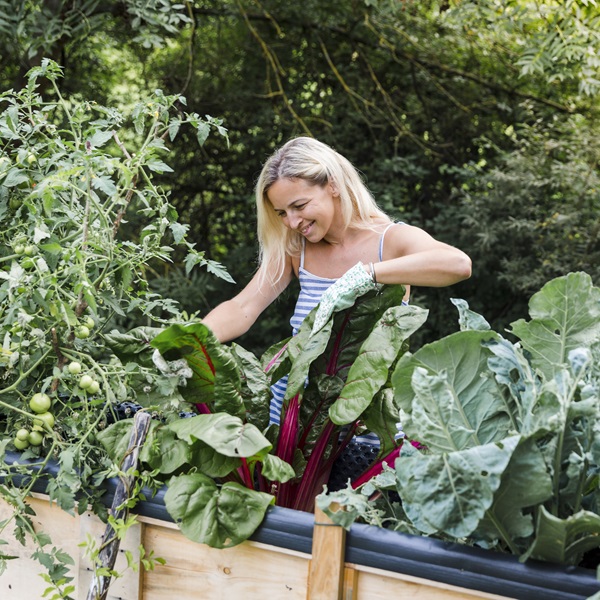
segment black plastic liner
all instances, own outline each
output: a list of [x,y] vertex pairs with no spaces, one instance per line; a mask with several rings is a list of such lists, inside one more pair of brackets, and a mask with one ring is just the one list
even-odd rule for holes
[[[513,556],[458,544],[452,544],[421,536],[413,536],[363,524],[354,524],[346,536],[345,562],[375,568],[520,600],[586,600],[600,590],[600,581],[596,580],[595,571],[576,567],[565,567],[537,561],[520,562]],[[262,523],[251,538],[255,541],[308,554],[312,551],[314,514],[277,507],[271,507]],[[145,491],[147,500],[138,504],[135,509],[138,514],[169,522],[173,522],[164,505],[164,488],[152,497],[150,491]],[[113,480],[105,483],[104,503],[109,507],[118,481]],[[18,453],[7,452],[5,463],[22,462]],[[57,471],[57,465],[49,465],[44,472],[51,478]],[[46,485],[42,482],[35,491],[44,492]]]

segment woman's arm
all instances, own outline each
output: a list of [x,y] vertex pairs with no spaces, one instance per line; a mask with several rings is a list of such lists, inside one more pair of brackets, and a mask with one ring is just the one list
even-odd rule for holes
[[276,285],[271,285],[267,276],[262,286],[260,284],[260,269],[242,291],[231,299],[220,304],[206,315],[202,322],[210,328],[220,342],[226,342],[234,339],[245,333],[255,322],[261,313],[277,298],[290,283],[293,273],[290,259],[288,259],[283,276]]
[[377,283],[410,285],[434,287],[442,287],[454,284],[471,276],[471,259],[462,251],[454,247],[436,240],[422,229],[404,224],[400,224],[390,229],[386,235],[383,261],[374,265]]

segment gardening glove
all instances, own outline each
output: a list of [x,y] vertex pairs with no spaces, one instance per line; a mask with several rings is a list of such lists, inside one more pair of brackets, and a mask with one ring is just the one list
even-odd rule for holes
[[378,285],[374,282],[372,277],[365,271],[363,263],[359,262],[348,271],[326,290],[321,299],[316,313],[311,333],[311,336],[318,332],[328,321],[333,313],[348,308],[353,305],[357,298],[374,289],[378,289]]

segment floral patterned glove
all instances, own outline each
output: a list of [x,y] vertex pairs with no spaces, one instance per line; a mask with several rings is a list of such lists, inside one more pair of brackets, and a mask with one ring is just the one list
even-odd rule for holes
[[357,298],[372,290],[377,289],[378,285],[374,282],[371,276],[365,271],[363,263],[359,262],[349,270],[325,291],[319,303],[311,333],[311,336],[318,332],[327,322],[333,313],[351,307]]

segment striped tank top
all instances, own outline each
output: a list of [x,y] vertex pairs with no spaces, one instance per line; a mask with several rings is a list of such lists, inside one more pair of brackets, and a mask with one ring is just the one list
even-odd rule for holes
[[[300,290],[294,312],[290,320],[293,335],[295,336],[303,321],[310,311],[317,306],[323,294],[337,279],[324,278],[312,274],[304,268],[304,254],[305,244],[303,239],[298,276],[300,285]],[[284,377],[271,386],[272,397],[270,405],[270,423],[280,425],[280,416],[287,385],[287,376]],[[367,434],[354,437],[355,441],[377,445],[380,443],[376,434],[368,433]],[[390,223],[382,233],[379,245],[379,261],[383,260],[384,237],[388,229],[396,223]]]

